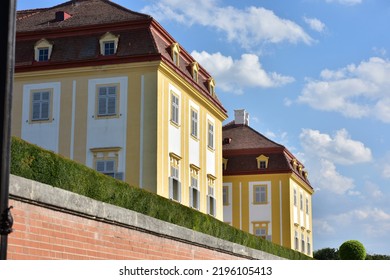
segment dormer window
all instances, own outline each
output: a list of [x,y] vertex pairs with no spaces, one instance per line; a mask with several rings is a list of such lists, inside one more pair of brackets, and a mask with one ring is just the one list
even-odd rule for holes
[[215,82],[213,78],[209,78],[208,82],[209,92],[211,96],[214,96],[215,94]]
[[107,41],[109,42],[104,42],[104,53],[105,57],[107,55],[111,55],[115,54],[115,42],[113,41]]
[[40,62],[49,61],[51,56],[53,46],[54,45],[45,39],[41,39],[35,44],[34,49],[34,55],[35,61],[36,61]]
[[198,78],[199,66],[197,62],[193,62],[191,65],[192,75],[193,80],[196,82],[198,82]]
[[268,167],[268,163],[269,157],[267,157],[264,155],[260,155],[260,156],[256,158],[257,162],[257,168],[260,169],[267,169]]
[[109,32],[107,32],[101,37],[99,41],[100,45],[100,51],[101,55],[107,56],[116,54],[117,52],[119,39],[119,35],[117,36]]
[[38,61],[48,61],[49,59],[49,48],[45,48],[47,47],[43,48],[39,48],[38,51]]
[[171,54],[173,62],[176,66],[179,66],[179,59],[180,47],[178,43],[173,43],[171,46]]

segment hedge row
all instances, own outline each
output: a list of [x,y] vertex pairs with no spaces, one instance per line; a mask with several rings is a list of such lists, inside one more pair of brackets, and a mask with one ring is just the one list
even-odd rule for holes
[[16,175],[64,189],[96,200],[115,205],[128,209],[165,221],[216,237],[249,247],[270,253],[288,259],[311,259],[305,255],[296,251],[277,245],[245,232],[234,228],[210,216],[139,188],[130,186],[126,183],[99,173],[92,169],[17,138],[13,137],[11,147],[11,173]]

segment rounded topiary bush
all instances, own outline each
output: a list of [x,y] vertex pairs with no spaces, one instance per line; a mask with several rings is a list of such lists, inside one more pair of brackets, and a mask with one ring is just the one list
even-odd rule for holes
[[363,245],[363,244],[356,240],[350,240],[345,242],[340,246],[339,251],[340,259],[345,260],[364,260],[366,256],[366,251]]

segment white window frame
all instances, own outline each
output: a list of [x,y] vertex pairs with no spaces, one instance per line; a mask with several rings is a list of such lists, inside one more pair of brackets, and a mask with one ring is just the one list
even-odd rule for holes
[[192,108],[190,109],[191,119],[191,135],[196,138],[198,138],[198,111]]
[[[104,56],[108,56],[116,54],[118,49],[119,39],[119,35],[117,36],[109,32],[107,32],[101,37],[99,41],[100,47],[100,54]],[[106,53],[107,48],[107,44],[112,44],[113,42],[113,52]]]
[[181,192],[180,171],[180,157],[171,153],[170,156],[170,167],[169,188],[169,199],[171,199],[176,201],[181,202]]
[[267,185],[254,185],[253,188],[253,195],[254,199],[253,203],[256,204],[267,204],[268,202],[268,192]]
[[229,196],[229,186],[225,185],[224,187],[223,185],[223,205],[230,205]]
[[207,202],[207,213],[210,215],[215,217],[217,208],[216,210],[217,204],[216,206],[215,187],[215,177],[209,174],[208,175],[208,183]]
[[115,41],[111,40],[109,41],[107,41],[103,42],[104,48],[104,54],[102,55],[106,56],[110,55],[114,55],[116,51],[115,48]]
[[[51,90],[41,90],[37,91],[32,91],[31,94],[31,116],[30,118],[31,122],[35,122],[50,121],[51,115],[52,98],[52,94]],[[47,115],[43,116],[43,107],[47,105]],[[35,96],[38,95],[39,93],[39,100],[35,100]],[[47,98],[43,99],[43,94],[47,94]],[[38,117],[34,116],[36,112],[36,110],[38,110]],[[40,107],[37,109],[37,105]]]
[[[114,159],[98,159],[95,164],[97,165],[95,167],[96,171],[97,171],[108,176],[115,177],[116,169],[116,160]],[[99,168],[99,164],[103,164],[103,168]],[[112,164],[112,168],[108,168],[109,163],[111,166]]]
[[207,132],[208,130],[207,135],[207,142],[208,148],[212,149],[213,151],[214,147],[214,123],[213,123],[209,121],[208,120]]
[[308,235],[307,240],[307,255],[311,255],[311,247],[310,238]]
[[179,125],[179,120],[180,120],[179,116],[180,112],[180,97],[172,91],[171,92],[171,122],[172,122],[177,125]]
[[[48,61],[51,59],[52,50],[53,48],[53,44],[45,39],[40,39],[34,46],[34,55],[35,61],[39,62],[43,62]],[[47,54],[44,55],[44,60],[42,56],[42,51],[47,51]]]
[[200,204],[200,193],[198,183],[198,179],[197,174],[193,174],[189,177],[191,177],[191,181],[189,189],[189,206],[193,208],[199,210]]
[[[116,85],[98,85],[97,88],[97,107],[96,114],[98,118],[110,117],[119,115],[118,114],[118,99],[119,101],[118,86]],[[101,112],[101,102],[105,103],[103,112],[102,110]],[[110,111],[110,102],[114,107],[114,111]],[[100,95],[102,94],[102,90],[105,90],[105,95]],[[110,93],[110,92],[113,88],[114,89],[114,93]]]

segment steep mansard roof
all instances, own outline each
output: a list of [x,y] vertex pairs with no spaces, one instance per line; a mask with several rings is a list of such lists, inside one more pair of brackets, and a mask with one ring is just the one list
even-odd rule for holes
[[[224,171],[224,176],[235,175],[271,174],[282,173],[294,173],[307,184],[311,187],[310,183],[303,170],[304,166],[283,146],[269,139],[249,126],[244,124],[235,124],[234,121],[223,126],[223,158],[228,160],[226,167]],[[258,169],[257,159],[255,159],[261,155],[268,157],[268,165],[266,169]],[[302,170],[299,170],[299,165],[301,165]]]
[[[191,64],[196,60],[180,45],[180,64],[177,66],[173,64],[171,54],[171,45],[176,42],[172,36],[149,15],[135,12],[107,0],[74,0],[49,8],[18,11],[16,24],[15,71],[18,72],[98,65],[114,64],[147,61],[165,61],[190,83],[197,88],[226,114],[225,110],[216,95],[210,96],[208,82],[211,77],[206,70],[199,65],[199,79],[196,83],[192,77]],[[99,40],[107,31],[119,37],[117,53],[113,56],[107,57],[100,55]],[[54,46],[49,62],[35,62],[34,57],[34,45],[43,37]],[[66,13],[67,19],[56,19],[56,12]]]
[[[131,11],[108,0],[73,0],[50,8],[36,9],[34,10],[18,11],[17,16],[17,32],[41,31],[46,30],[56,30],[65,28],[104,24],[109,23],[150,19],[151,17],[147,15]],[[62,11],[72,16],[68,19],[63,21],[56,20],[55,13]]]

